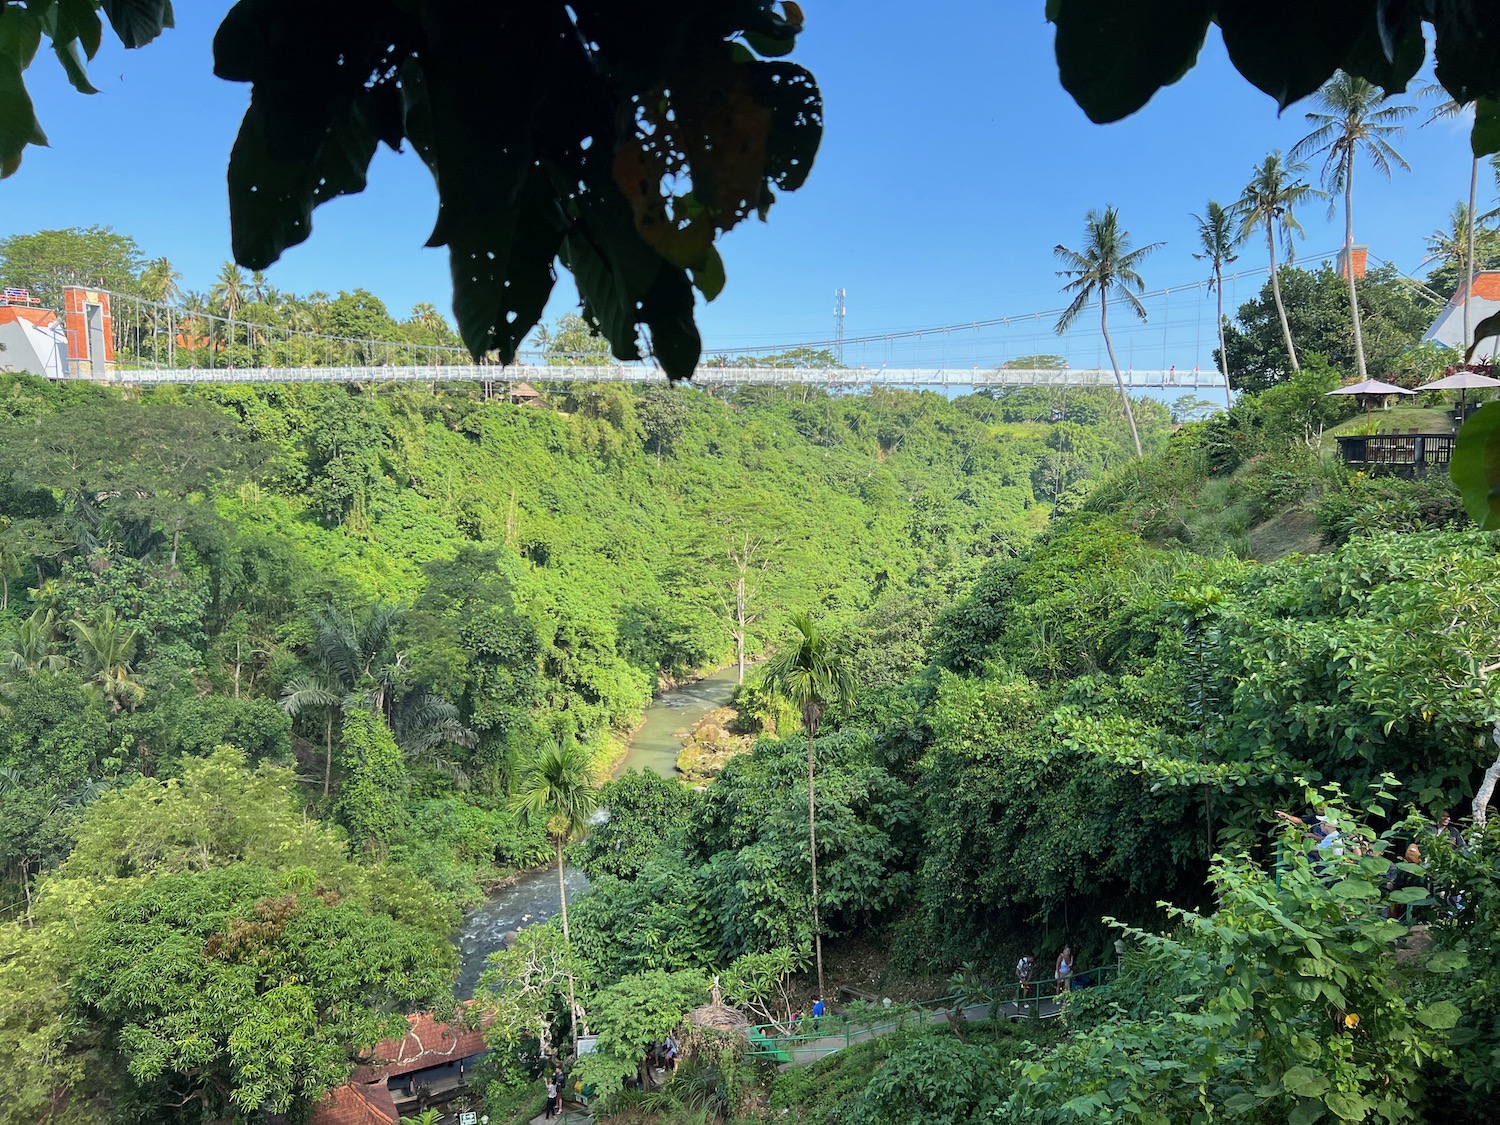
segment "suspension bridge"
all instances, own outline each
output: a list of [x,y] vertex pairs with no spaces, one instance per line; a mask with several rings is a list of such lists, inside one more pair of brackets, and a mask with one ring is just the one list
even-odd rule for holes
[[[77,287],[66,289],[61,314],[44,326],[41,314],[54,315],[32,301],[19,315],[29,317],[27,347],[7,342],[0,369],[30,370],[54,379],[79,379],[125,386],[318,382],[376,385],[469,382],[491,387],[530,383],[666,383],[666,374],[650,362],[614,363],[589,355],[524,350],[511,365],[477,362],[456,344],[348,337],[310,330],[305,324],[268,323],[123,293]],[[852,391],[881,387],[955,391],[1029,387],[1114,388],[1117,376],[1129,391],[1224,392],[1225,378],[1216,368],[1217,322],[1206,283],[1200,281],[1140,295],[1149,315],[1143,322],[1125,318],[1112,332],[1115,356],[1109,357],[1097,327],[1084,317],[1060,336],[1054,329],[1060,309],[844,338],[841,303],[836,337],[728,347],[706,346],[692,382],[708,388],[748,386],[815,386]],[[1226,304],[1236,308],[1241,277],[1258,292],[1265,268],[1225,276]]]

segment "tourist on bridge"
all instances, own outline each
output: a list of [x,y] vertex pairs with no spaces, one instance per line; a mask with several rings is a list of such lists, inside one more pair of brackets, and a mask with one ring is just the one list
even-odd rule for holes
[[1057,959],[1055,969],[1056,989],[1059,994],[1072,989],[1074,972],[1076,965],[1073,952],[1070,945],[1065,945]]
[[1035,959],[1033,953],[1027,953],[1021,957],[1016,966],[1016,978],[1020,991],[1022,998],[1031,996],[1030,982],[1035,964]]

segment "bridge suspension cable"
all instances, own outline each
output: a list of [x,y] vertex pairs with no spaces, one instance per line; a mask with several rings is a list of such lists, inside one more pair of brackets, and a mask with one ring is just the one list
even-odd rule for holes
[[[379,339],[321,332],[315,318],[326,315],[326,305],[289,308],[287,323],[267,323],[268,317],[243,318],[186,304],[151,300],[133,294],[109,293],[112,310],[112,377],[125,382],[368,380],[387,370],[394,379],[511,381],[515,379],[575,380],[585,368],[635,382],[660,378],[651,360],[598,367],[599,357],[523,348],[510,368],[475,362],[458,343],[419,337],[429,328],[409,322],[405,329],[419,338]],[[1061,337],[1053,329],[1062,307],[980,319],[849,336],[733,346],[706,346],[698,377],[723,382],[782,381],[925,386],[1000,385],[977,374],[1005,369],[1022,381],[1090,385],[1106,367],[1099,331],[1084,318]],[[1206,294],[1206,280],[1152,290],[1139,298],[1160,316],[1142,323],[1123,319],[1111,328],[1132,386],[1220,386],[1224,383],[1203,340],[1216,347],[1217,331],[1203,332],[1203,317],[1211,314],[1212,301],[1171,301],[1172,295]],[[748,372],[787,369],[800,362],[811,370],[830,368],[825,378],[752,376]],[[1240,278],[1262,278],[1267,267],[1233,271],[1224,280],[1237,289]],[[747,373],[733,378],[708,375],[723,368],[740,368]],[[1337,256],[1331,252],[1300,260],[1322,263]],[[828,361],[836,347],[844,362]]]

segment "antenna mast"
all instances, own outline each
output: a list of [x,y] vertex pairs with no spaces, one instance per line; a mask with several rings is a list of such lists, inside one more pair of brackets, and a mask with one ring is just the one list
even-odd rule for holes
[[835,290],[835,319],[834,348],[836,363],[841,368],[844,363],[844,351],[843,347],[846,310],[845,302],[846,291],[843,287]]

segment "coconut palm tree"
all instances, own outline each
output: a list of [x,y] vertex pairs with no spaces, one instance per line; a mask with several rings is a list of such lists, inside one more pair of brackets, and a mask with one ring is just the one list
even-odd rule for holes
[[1163,243],[1154,243],[1132,250],[1130,235],[1120,227],[1116,208],[1108,207],[1102,213],[1094,209],[1087,214],[1084,249],[1080,253],[1061,245],[1055,246],[1054,253],[1066,268],[1058,271],[1058,276],[1070,279],[1063,287],[1063,292],[1074,294],[1073,300],[1058,320],[1055,331],[1060,335],[1066,331],[1094,298],[1098,297],[1101,328],[1138,457],[1142,455],[1142,448],[1132,408],[1123,381],[1109,332],[1107,314],[1110,296],[1117,296],[1144,322],[1147,314],[1137,295],[1145,289],[1144,282],[1135,269],[1137,264]]
[[139,634],[135,629],[119,621],[112,606],[105,606],[93,622],[77,617],[67,624],[79,649],[80,663],[90,682],[109,704],[112,711],[132,710],[144,699],[145,689],[134,677],[133,663]]
[[232,346],[234,342],[233,333],[233,322],[239,310],[246,300],[247,292],[247,283],[245,275],[238,265],[231,262],[226,262],[210,292],[210,299],[227,319],[227,344]]
[[1289,262],[1294,256],[1294,238],[1305,236],[1293,208],[1308,199],[1321,197],[1323,193],[1296,177],[1306,170],[1306,165],[1296,161],[1285,161],[1278,150],[1267,156],[1255,170],[1235,206],[1238,228],[1235,242],[1240,245],[1263,227],[1266,235],[1272,291],[1291,367],[1294,372],[1300,369],[1280,289],[1278,267],[1276,260],[1276,240],[1279,232]]
[[1322,175],[1324,186],[1331,193],[1343,192],[1345,213],[1344,265],[1348,289],[1359,380],[1368,378],[1353,259],[1353,214],[1352,207],[1355,159],[1363,152],[1384,177],[1390,179],[1393,166],[1409,171],[1411,167],[1389,142],[1406,131],[1400,122],[1416,112],[1415,106],[1389,101],[1385,92],[1365,79],[1340,70],[1314,95],[1320,108],[1304,115],[1314,129],[1291,149],[1293,160],[1308,155],[1323,155],[1325,159]]
[[164,304],[175,303],[182,295],[178,284],[182,278],[182,274],[174,269],[169,259],[164,256],[148,262],[142,271],[138,283],[141,294],[148,300]]
[[30,616],[0,635],[0,667],[8,672],[30,676],[45,672],[50,673],[59,671],[66,667],[68,659],[55,651],[54,640],[56,625],[54,613],[49,609],[38,607]]
[[[571,951],[564,871],[564,848],[576,830],[597,808],[600,781],[588,750],[571,739],[562,744],[552,743],[522,772],[517,789],[510,799],[511,810],[529,818],[545,818],[548,832],[555,846],[562,923],[565,943]],[[570,961],[568,972],[570,1013],[574,1053],[577,1054],[578,1016],[573,972]]]
[[792,643],[782,648],[767,662],[761,684],[767,693],[784,699],[800,711],[808,742],[808,806],[812,917],[819,995],[824,995],[815,816],[815,739],[822,715],[827,707],[847,703],[853,698],[855,687],[852,668],[835,650],[828,636],[819,630],[807,616],[797,615],[792,618],[793,634]]
[[1198,235],[1202,251],[1193,253],[1195,259],[1208,261],[1210,265],[1209,289],[1216,294],[1216,320],[1220,349],[1220,355],[1226,386],[1226,407],[1232,407],[1227,349],[1224,331],[1223,293],[1222,278],[1224,266],[1237,260],[1234,248],[1233,216],[1218,202],[1209,199],[1203,216],[1193,215],[1198,225]]

